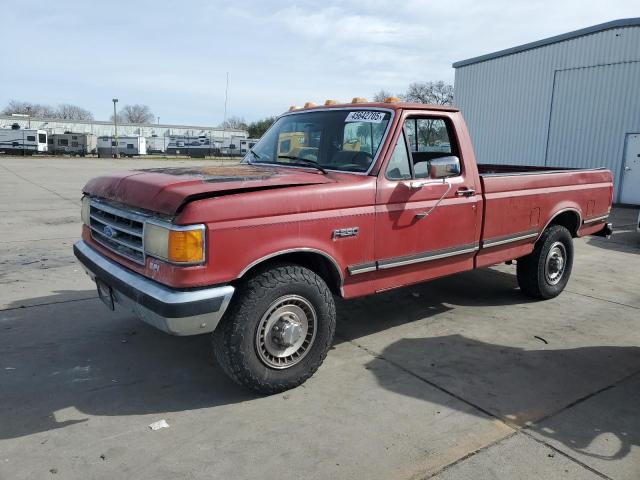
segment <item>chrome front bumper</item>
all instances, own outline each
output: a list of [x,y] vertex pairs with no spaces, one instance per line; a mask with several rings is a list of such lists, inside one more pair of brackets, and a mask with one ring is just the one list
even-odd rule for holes
[[83,241],[78,241],[74,246],[74,254],[90,277],[95,281],[96,279],[111,289],[114,303],[133,312],[142,320],[170,334],[182,336],[212,332],[217,326],[228,306],[234,292],[234,287],[229,285],[187,290],[178,290],[170,288],[136,273],[103,256]]

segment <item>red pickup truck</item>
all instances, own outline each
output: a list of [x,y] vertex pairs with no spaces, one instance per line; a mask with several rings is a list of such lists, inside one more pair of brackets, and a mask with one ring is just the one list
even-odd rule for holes
[[298,386],[317,370],[332,343],[336,319],[334,295],[349,299],[514,259],[521,292],[539,299],[555,298],[564,288],[571,273],[573,258],[572,237],[611,234],[609,217],[613,188],[611,172],[602,168],[585,170],[477,164],[463,117],[456,108],[395,102],[367,103],[355,100],[351,103],[294,109],[280,116],[239,165],[147,169],[94,178],[84,187],[82,239],[75,244],[74,253],[96,283],[99,295],[109,308],[126,307],[146,322],[176,336],[213,332],[213,350],[223,370],[238,382],[260,392],[272,393]]

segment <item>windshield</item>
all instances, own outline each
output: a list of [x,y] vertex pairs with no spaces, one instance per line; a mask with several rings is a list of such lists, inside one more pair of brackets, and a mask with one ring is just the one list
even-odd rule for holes
[[308,166],[315,164],[325,169],[353,172],[367,172],[381,145],[392,114],[388,111],[351,109],[353,110],[335,110],[313,111],[280,117],[252,149],[255,155],[249,152],[243,161],[250,163],[274,163],[287,165]]

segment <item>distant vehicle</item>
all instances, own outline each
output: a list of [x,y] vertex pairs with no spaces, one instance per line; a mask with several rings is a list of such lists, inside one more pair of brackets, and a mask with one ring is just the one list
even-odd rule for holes
[[48,151],[54,154],[61,154],[78,155],[83,157],[89,154],[97,154],[97,139],[95,135],[87,133],[78,133],[66,132],[63,134],[50,134],[48,140]]
[[240,153],[241,155],[245,155],[251,148],[253,148],[259,139],[252,139],[248,138],[240,141]]
[[147,153],[146,142],[146,138],[141,136],[118,136],[117,150],[115,138],[111,136],[102,136],[98,138],[97,144],[98,156],[102,158],[111,157],[117,154],[120,157],[130,157],[148,154]]
[[[241,155],[242,145],[243,142],[257,143],[257,140],[249,139],[243,136],[233,136],[229,138],[225,138],[221,148],[221,152],[223,155],[227,155],[231,156],[236,155]],[[246,154],[251,147],[248,147],[248,143],[245,143],[245,149],[244,154]]]
[[147,150],[147,154],[163,154],[166,152],[169,141],[169,137],[163,136],[156,136],[154,135],[150,137],[146,137]]
[[198,158],[203,158],[206,156],[214,156],[220,154],[219,142],[212,140],[207,135],[201,135],[196,137],[188,136],[170,136],[168,145],[167,143],[166,153],[170,155],[181,155]]
[[47,132],[43,130],[31,129],[20,129],[12,128],[10,129],[0,129],[0,152],[9,154],[30,155],[39,152],[47,152],[48,148],[47,141]]

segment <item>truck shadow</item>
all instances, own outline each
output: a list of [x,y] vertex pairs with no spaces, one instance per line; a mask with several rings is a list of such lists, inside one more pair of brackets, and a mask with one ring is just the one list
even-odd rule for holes
[[[125,416],[185,411],[255,400],[260,397],[235,384],[221,372],[211,354],[209,335],[190,337],[173,337],[144,324],[127,313],[108,312],[91,291],[60,291],[52,296],[28,299],[39,306],[0,311],[0,439],[13,438],[60,428],[87,421],[88,416]],[[513,275],[493,270],[481,270],[352,301],[338,301],[338,343],[355,339],[398,325],[427,319],[439,313],[454,309],[456,305],[503,305],[529,302],[518,290]]]
[[607,250],[611,250],[625,253],[640,254],[640,235],[635,230],[635,228],[618,228],[614,230],[614,233],[610,239],[606,239],[599,237],[589,237],[586,242],[590,246]]
[[[442,389],[468,402],[447,401],[446,408],[456,408],[486,418],[483,410],[516,426],[524,427],[547,440],[556,441],[581,454],[598,459],[613,460],[625,457],[633,447],[640,447],[640,419],[636,413],[640,400],[640,347],[599,346],[552,350],[531,350],[487,343],[459,335],[447,335],[438,337],[401,339],[384,348],[379,356],[431,383],[420,389],[381,373],[374,359],[367,365],[382,387],[391,391],[432,403],[442,403]],[[562,413],[555,415],[578,400],[605,389],[599,395]],[[607,389],[610,384],[629,376],[633,376],[623,383]],[[594,442],[600,436],[605,436],[606,441]],[[470,409],[469,404],[480,408]]]
[[[210,337],[206,335],[191,337],[174,337],[161,332],[126,314],[108,312],[97,298],[59,304],[0,311],[0,440],[52,430],[87,421],[89,416],[124,416],[186,411],[248,401],[259,397],[235,384],[220,371],[210,353]],[[47,304],[58,302],[77,292],[61,291],[55,295],[31,300],[36,303]],[[87,298],[93,292],[86,290]]]
[[[82,291],[60,291],[51,296],[29,299],[28,303],[40,306],[0,311],[0,350],[3,354],[0,369],[0,439],[12,438],[55,429],[85,421],[88,415],[101,416],[137,415],[200,409],[253,400],[258,396],[235,384],[220,371],[210,353],[210,335],[191,337],[172,337],[141,322],[126,313],[107,312],[92,290]],[[367,335],[394,325],[420,320],[453,308],[445,302],[500,305],[528,301],[518,291],[512,275],[486,270],[466,273],[455,277],[352,301],[338,301],[339,342]],[[485,284],[474,295],[468,296],[457,293],[475,283]],[[70,409],[76,412],[70,418],[64,413]],[[20,307],[23,302],[16,302],[15,307]]]
[[500,306],[526,304],[536,302],[520,292],[513,267],[513,274],[491,268],[470,271],[424,283],[392,290],[374,295],[350,300],[336,299],[338,317],[336,343],[353,340],[396,326],[419,320],[427,320],[431,317],[452,310],[457,306]]

